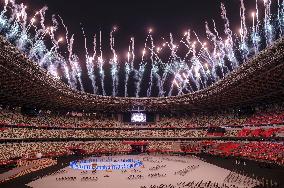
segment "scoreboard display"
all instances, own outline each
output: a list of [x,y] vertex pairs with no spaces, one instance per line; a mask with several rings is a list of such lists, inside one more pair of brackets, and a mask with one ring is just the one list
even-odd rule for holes
[[155,114],[144,112],[131,112],[127,113],[124,113],[123,116],[123,122],[131,123],[136,124],[142,124],[155,122]]
[[134,123],[146,123],[147,122],[146,115],[145,113],[131,113],[131,122]]

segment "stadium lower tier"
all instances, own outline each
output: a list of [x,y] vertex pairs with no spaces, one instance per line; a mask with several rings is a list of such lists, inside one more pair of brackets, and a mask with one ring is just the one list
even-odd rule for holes
[[10,143],[4,143],[0,144],[0,158],[1,164],[6,164],[20,158],[25,159],[32,159],[42,157],[52,157],[76,154],[97,154],[110,153],[115,154],[120,153],[127,154],[133,152],[165,153],[206,153],[214,155],[230,156],[234,156],[246,158],[254,160],[258,160],[275,163],[282,165],[284,165],[284,147],[283,143],[271,142],[242,142],[208,141],[183,142],[175,141],[176,142],[160,141],[139,141],[133,142],[129,141],[102,141],[82,142],[78,141],[70,142],[32,142]]

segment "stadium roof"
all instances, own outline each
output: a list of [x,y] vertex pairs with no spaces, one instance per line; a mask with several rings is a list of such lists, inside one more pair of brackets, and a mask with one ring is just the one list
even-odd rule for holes
[[33,62],[29,60],[11,44],[5,40],[1,35],[0,38],[0,104],[4,104],[20,106],[30,106],[45,109],[55,110],[94,111],[121,112],[130,110],[136,107],[142,107],[149,111],[171,111],[198,110],[224,108],[251,105],[264,102],[284,101],[284,38],[279,39],[270,46],[232,72],[223,79],[219,81],[207,88],[197,92],[180,96],[153,98],[137,98],[119,97],[99,96],[78,91],[71,88],[60,80],[53,77],[45,70],[41,68]]

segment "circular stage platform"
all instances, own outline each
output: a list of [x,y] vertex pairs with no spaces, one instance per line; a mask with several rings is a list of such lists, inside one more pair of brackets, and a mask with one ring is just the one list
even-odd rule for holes
[[103,171],[110,170],[121,170],[128,169],[137,168],[143,165],[143,163],[139,160],[135,160],[131,158],[127,159],[128,158],[116,159],[115,159],[111,157],[109,158],[92,158],[84,160],[72,161],[70,164],[70,168],[77,170],[99,170]]

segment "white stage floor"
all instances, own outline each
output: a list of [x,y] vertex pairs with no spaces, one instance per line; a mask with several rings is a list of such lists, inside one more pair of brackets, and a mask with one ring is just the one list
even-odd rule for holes
[[[169,184],[176,185],[181,182],[200,181],[206,182],[210,181],[222,184],[225,178],[229,175],[230,171],[205,162],[200,159],[190,156],[178,156],[156,155],[129,155],[125,156],[119,155],[121,156],[111,156],[111,158],[115,160],[130,159],[139,160],[143,162],[144,168],[142,167],[134,168],[139,172],[134,172],[134,169],[127,169],[127,172],[122,173],[122,170],[113,170],[112,172],[98,171],[93,175],[91,170],[85,174],[81,174],[82,170],[75,170],[69,167],[63,168],[64,172],[44,177],[29,183],[28,186],[35,188],[91,188],[95,187],[100,188],[139,188],[142,186],[148,187],[152,185]],[[190,171],[183,176],[174,173],[193,165],[198,166],[197,168]],[[81,181],[81,177],[97,177],[98,181]],[[76,177],[76,181],[65,180],[57,181],[56,178],[60,178],[63,177]],[[136,179],[130,180],[127,178],[131,175],[142,175],[143,179]],[[150,177],[147,175],[156,173],[165,174],[167,175],[164,177]],[[150,170],[150,168],[158,166],[166,165],[167,166],[157,170]],[[250,186],[245,186],[240,182],[234,184],[241,188]],[[103,177],[107,175],[110,177]],[[103,158],[109,158],[108,156]]]

